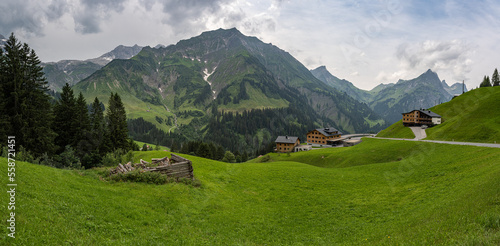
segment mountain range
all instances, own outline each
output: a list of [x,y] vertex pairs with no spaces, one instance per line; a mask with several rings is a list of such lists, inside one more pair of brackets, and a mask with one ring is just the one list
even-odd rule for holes
[[[211,136],[210,141],[220,136],[213,133],[226,128],[225,135],[233,133],[235,139],[241,144],[248,142],[270,143],[276,135],[294,134],[305,137],[308,129],[324,126],[335,127],[344,132],[361,132],[376,131],[386,126],[385,121],[371,110],[367,104],[360,102],[317,79],[307,68],[288,53],[271,44],[267,44],[254,37],[246,36],[234,28],[204,32],[200,35],[166,47],[145,47],[135,56],[130,59],[115,59],[74,86],[76,92],[82,92],[88,101],[96,97],[106,103],[111,91],[118,92],[122,97],[130,119],[142,118],[167,132],[174,131],[190,138],[202,139]],[[240,123],[225,121],[234,116],[227,116],[228,112],[237,113],[246,120]],[[248,117],[259,112],[267,116],[257,123],[259,116]],[[214,120],[218,120],[219,124],[210,124]],[[286,115],[281,109],[288,110]]]
[[49,83],[49,89],[57,91],[61,90],[65,83],[73,85],[89,76],[110,62],[114,59],[129,59],[139,53],[142,47],[137,45],[131,46],[126,46],[120,45],[111,51],[96,58],[84,60],[63,60],[56,62],[52,62],[42,63],[44,73]]
[[[400,119],[401,113],[416,108],[427,108],[451,99],[452,95],[461,93],[462,87],[457,83],[449,87],[445,81],[440,81],[436,73],[429,70],[413,80],[401,80],[393,84],[381,84],[369,91],[359,89],[349,81],[335,77],[323,66],[310,70],[285,51],[271,44],[267,44],[254,37],[246,36],[234,28],[204,32],[198,36],[168,46],[142,47],[137,45],[130,47],[120,45],[113,50],[97,58],[85,60],[66,60],[42,64],[51,90],[59,90],[66,83],[73,85],[76,92],[82,92],[89,102],[97,97],[106,104],[110,92],[118,92],[122,97],[130,119],[139,119],[164,132],[178,134],[184,139],[203,139],[209,137],[218,138],[213,134],[221,129],[214,128],[227,128],[226,133],[232,131],[239,142],[268,142],[276,134],[293,134],[302,136],[307,129],[324,126],[336,127],[345,133],[377,131]],[[249,118],[252,111],[255,115],[258,109],[275,122],[259,123]],[[239,123],[228,122],[227,112],[237,113],[248,121],[244,127]],[[288,116],[280,109],[286,109]],[[213,124],[214,118],[219,124]],[[219,126],[223,121],[226,126]]]
[[[313,70],[311,70],[312,74],[325,83],[330,86],[344,92],[359,101],[368,104],[370,108],[385,119],[388,123],[393,123],[401,119],[401,113],[420,108],[429,108],[438,104],[449,101],[454,95],[462,93],[462,83],[456,83],[449,87],[445,80],[441,81],[436,73],[429,69],[418,77],[410,80],[400,80],[396,83],[388,84],[381,84],[369,91],[363,90],[356,87],[349,81],[337,78],[328,71],[325,66],[321,66]],[[464,91],[467,91],[464,84]]]
[[198,36],[164,48],[154,48],[146,47],[132,59],[124,60],[114,60],[104,67],[79,83],[74,87],[88,95],[94,95],[107,90],[119,90],[131,97],[141,101],[156,105],[162,105],[174,111],[196,111],[204,115],[211,104],[217,104],[219,110],[243,112],[244,110],[287,107],[292,103],[305,99],[305,104],[319,114],[325,116],[335,122],[337,127],[349,132],[368,130],[369,124],[363,119],[371,117],[373,122],[384,122],[365,105],[325,84],[313,76],[309,70],[288,53],[271,44],[266,44],[254,37],[247,37],[234,28],[227,30],[220,29],[215,31],[205,32]]

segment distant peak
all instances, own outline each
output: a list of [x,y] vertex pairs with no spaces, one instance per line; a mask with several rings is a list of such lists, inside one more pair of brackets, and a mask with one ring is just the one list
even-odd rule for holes
[[325,65],[321,65],[323,66],[320,66],[312,70],[313,71],[324,71],[328,72],[328,71]]
[[433,74],[437,74],[430,69],[428,69],[425,73],[427,74],[428,73]]
[[202,33],[202,34],[217,33],[225,33],[238,34],[242,34],[237,28],[233,27],[234,28],[226,29],[220,28],[216,30],[207,31]]

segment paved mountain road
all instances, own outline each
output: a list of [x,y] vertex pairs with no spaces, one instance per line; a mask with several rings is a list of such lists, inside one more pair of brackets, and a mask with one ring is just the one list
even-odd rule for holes
[[483,147],[487,147],[500,148],[500,144],[492,143],[483,143],[465,142],[445,141],[433,140],[429,140],[411,139],[391,138],[384,138],[378,137],[374,137],[372,138],[383,139],[393,140],[408,141],[415,141],[428,142],[445,144],[464,145],[474,146]]

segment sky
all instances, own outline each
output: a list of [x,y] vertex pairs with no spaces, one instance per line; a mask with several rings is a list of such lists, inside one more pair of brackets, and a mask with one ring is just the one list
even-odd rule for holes
[[468,88],[476,88],[485,76],[491,76],[495,68],[500,67],[500,1],[494,0],[477,1],[435,0],[408,1],[396,0],[331,0],[327,1],[313,0],[254,0],[89,0],[0,0],[0,34],[6,37],[11,33],[34,49],[42,61],[47,62],[68,59],[82,60],[98,57],[120,45],[156,46],[157,44],[170,45],[210,30],[235,27],[245,35],[254,36],[267,43],[271,43],[288,52],[310,69],[323,65],[335,76],[351,81],[357,87],[368,90],[381,83],[394,83],[401,79],[411,79],[431,69],[450,85],[464,80]]

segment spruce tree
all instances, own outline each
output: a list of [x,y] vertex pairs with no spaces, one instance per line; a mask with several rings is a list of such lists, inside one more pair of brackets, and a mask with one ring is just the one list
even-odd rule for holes
[[494,87],[495,86],[499,86],[500,84],[500,78],[498,72],[498,71],[499,70],[495,69],[491,79],[491,81]]
[[91,141],[93,144],[95,149],[96,149],[100,150],[98,151],[103,153],[106,151],[100,151],[102,150],[102,146],[105,134],[105,128],[104,111],[102,103],[99,101],[97,96],[91,106],[90,113],[90,122],[91,130],[90,128],[91,136]]
[[[3,69],[6,65],[5,64],[5,60],[4,53],[2,48],[0,48],[0,103],[0,115],[3,117],[0,117],[0,125],[3,127],[0,127],[0,139],[7,139],[8,132],[10,132],[10,125],[9,118],[7,110],[6,105],[8,101],[7,98],[7,94],[5,90],[4,92],[4,86],[7,82],[5,78],[5,74]],[[5,141],[1,141],[0,144],[0,149],[7,144]]]
[[61,99],[57,103],[54,108],[55,120],[54,118],[53,128],[57,135],[55,142],[59,149],[58,150],[59,153],[63,152],[66,148],[67,145],[72,145],[74,146],[77,141],[77,134],[78,122],[76,106],[76,100],[73,91],[67,82],[62,88]]
[[28,151],[32,152],[35,156],[39,156],[45,153],[51,153],[55,150],[54,139],[55,135],[50,126],[52,119],[52,114],[50,100],[47,83],[42,70],[41,63],[35,52],[26,43],[21,44],[12,33],[4,46],[4,50],[0,54],[0,88],[2,99],[0,102],[0,110],[2,114],[2,126],[5,130],[1,134],[11,135],[16,137],[16,145],[22,146]]
[[124,106],[118,93],[111,93],[107,110],[107,133],[109,137],[111,148],[113,150],[121,149],[124,150],[128,150],[129,148],[128,131],[126,117],[126,112]]
[[90,154],[94,147],[91,142],[90,122],[88,109],[87,104],[81,91],[75,103],[75,111],[76,115],[75,120],[76,120],[75,125],[75,139],[72,145],[75,147],[76,153],[81,159],[86,155]]

